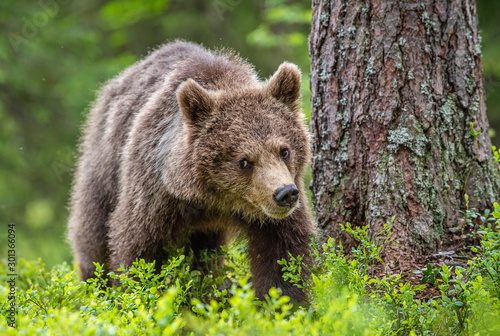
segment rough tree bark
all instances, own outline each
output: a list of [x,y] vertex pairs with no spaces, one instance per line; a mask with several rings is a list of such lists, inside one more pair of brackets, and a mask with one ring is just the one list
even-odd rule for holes
[[[369,225],[372,235],[380,230],[383,224],[395,216],[393,239],[400,244],[390,256],[407,260],[436,251],[450,234],[450,229],[458,224],[459,210],[464,208],[464,194],[469,194],[471,205],[481,210],[499,198],[500,183],[498,167],[490,160],[492,153],[485,108],[478,22],[474,0],[405,1],[383,0],[314,0],[312,26],[310,38],[312,112],[311,128],[313,138],[312,183],[313,201],[320,230],[327,236],[339,237],[339,223],[349,222],[354,225]],[[471,135],[471,121],[475,131],[481,133],[476,137]]]

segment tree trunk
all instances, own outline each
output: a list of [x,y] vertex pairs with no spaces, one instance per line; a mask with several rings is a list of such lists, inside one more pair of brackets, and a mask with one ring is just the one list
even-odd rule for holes
[[[314,0],[312,26],[310,38],[312,112],[311,127],[313,140],[312,181],[311,185],[318,226],[325,236],[339,237],[350,246],[337,223],[349,222],[354,225],[369,225],[371,235],[379,232],[385,223],[395,216],[393,240],[399,244],[386,257],[409,261],[440,248],[459,223],[459,210],[465,208],[464,195],[469,194],[470,205],[483,210],[499,197],[500,183],[498,166],[493,162],[485,108],[478,22],[474,0],[406,1]],[[476,133],[471,132],[471,122]]]

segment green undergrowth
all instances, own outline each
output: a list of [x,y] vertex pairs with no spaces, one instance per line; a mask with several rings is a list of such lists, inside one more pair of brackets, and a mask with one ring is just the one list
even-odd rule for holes
[[[368,238],[367,227],[354,228],[347,224],[342,228],[360,243],[347,257],[341,245],[331,240],[320,246],[313,242],[314,269],[308,282],[303,282],[300,275],[304,268],[299,257],[280,261],[287,280],[306,290],[310,297],[310,307],[305,307],[291,303],[288,297],[280,296],[280,291],[272,288],[264,302],[257,300],[252,289],[243,245],[237,245],[217,251],[217,257],[225,256],[225,266],[219,269],[212,265],[201,271],[191,269],[191,256],[176,251],[158,274],[153,271],[154,265],[139,261],[120,275],[112,273],[107,278],[100,266],[97,270],[97,278],[82,283],[73,266],[63,264],[47,269],[41,261],[19,260],[16,266],[15,289],[16,328],[10,326],[10,271],[4,261],[0,266],[0,300],[2,311],[0,334],[7,335],[302,335],[500,335],[500,206],[495,203],[495,209],[480,215],[469,209],[465,215],[465,220],[480,219],[481,225],[475,234],[480,245],[472,247],[476,255],[469,260],[467,268],[431,265],[424,271],[426,283],[413,285],[403,280],[402,274],[389,274],[381,277],[371,276],[369,270],[381,266],[380,252],[391,233],[391,223],[387,224],[376,243]],[[426,291],[426,286],[435,286],[434,296],[419,295]],[[107,286],[107,281],[121,281],[121,288]]]

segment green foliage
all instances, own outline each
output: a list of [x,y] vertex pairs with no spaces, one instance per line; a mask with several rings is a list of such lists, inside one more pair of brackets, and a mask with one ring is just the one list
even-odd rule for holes
[[474,123],[472,122],[469,123],[470,129],[470,135],[473,136],[474,139],[478,139],[477,138],[482,132],[482,130],[481,129],[477,130],[475,130],[474,125]]
[[500,128],[500,64],[497,60],[500,58],[500,25],[498,25],[498,21],[500,10],[500,2],[492,0],[477,0],[477,12],[479,20],[479,26],[481,33],[481,42],[479,46],[482,55],[484,86],[487,105],[487,113],[490,126],[490,132],[493,144],[500,147],[500,138],[499,134]]
[[[311,256],[315,263],[307,283],[299,277],[304,268],[300,257],[281,261],[286,279],[308,291],[311,299],[311,307],[303,307],[280,294],[280,290],[272,288],[263,303],[256,299],[247,275],[248,266],[242,258],[242,244],[210,253],[215,257],[205,260],[209,265],[222,256],[226,256],[226,265],[220,270],[211,267],[203,273],[191,268],[192,258],[179,251],[171,251],[172,258],[161,267],[161,272],[154,272],[155,265],[139,260],[130,268],[106,275],[101,266],[97,265],[96,278],[85,282],[79,281],[73,268],[64,263],[48,270],[42,262],[28,262],[22,259],[17,266],[17,312],[16,329],[7,326],[5,319],[9,313],[7,280],[9,272],[4,262],[0,266],[0,300],[3,317],[0,323],[0,333],[7,335],[220,335],[482,335],[498,335],[500,331],[500,205],[495,203],[493,210],[475,216],[484,219],[477,234],[481,245],[472,248],[476,254],[468,263],[467,268],[429,265],[424,273],[431,285],[439,291],[439,295],[428,299],[419,298],[426,285],[413,285],[403,280],[402,274],[389,274],[382,276],[371,276],[367,269],[379,266],[381,261],[379,253],[392,234],[390,221],[377,239],[370,239],[366,227],[343,226],[344,230],[361,244],[353,251],[352,257],[346,257],[342,247],[330,239],[320,247],[313,241]],[[119,287],[108,287],[109,281],[117,283]]]
[[498,151],[496,147],[497,146],[492,146],[492,149],[494,157],[495,162],[498,162],[500,165],[500,148]]
[[360,243],[359,248],[353,248],[352,253],[355,258],[360,262],[362,262],[364,272],[372,265],[377,262],[384,263],[380,257],[380,253],[382,249],[387,243],[392,235],[392,225],[395,219],[395,215],[389,222],[384,224],[384,228],[375,235],[375,238],[379,236],[384,236],[382,240],[376,239],[373,241],[370,239],[367,231],[370,225],[367,225],[362,227],[352,228],[350,222],[345,225],[340,224],[341,228],[350,235],[357,241]]
[[433,286],[437,285],[437,281],[440,275],[440,273],[439,269],[435,265],[427,264],[426,268],[423,272],[422,270],[423,275],[422,282],[428,282]]

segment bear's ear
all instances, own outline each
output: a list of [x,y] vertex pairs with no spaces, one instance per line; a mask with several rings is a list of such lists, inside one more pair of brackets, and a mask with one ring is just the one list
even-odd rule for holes
[[298,67],[291,63],[285,62],[280,65],[278,69],[266,83],[265,86],[268,91],[272,96],[294,110],[297,106],[300,95],[301,77],[301,73]]
[[192,79],[189,79],[180,85],[176,92],[178,102],[181,110],[188,120],[195,125],[200,125],[210,114],[214,107],[214,101],[209,92]]

